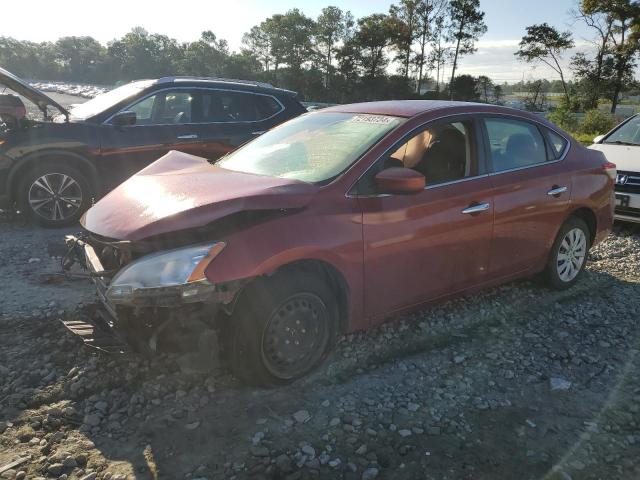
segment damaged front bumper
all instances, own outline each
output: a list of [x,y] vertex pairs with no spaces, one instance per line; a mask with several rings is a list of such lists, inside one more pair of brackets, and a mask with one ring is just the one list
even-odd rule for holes
[[[86,270],[96,287],[96,292],[104,310],[91,324],[84,322],[63,322],[68,329],[80,336],[87,345],[109,351],[118,350],[112,345],[125,344],[134,346],[136,350],[151,352],[158,350],[163,335],[171,337],[175,343],[180,343],[176,331],[192,335],[217,328],[216,321],[220,309],[230,312],[237,294],[243,285],[242,281],[227,283],[223,285],[213,285],[205,279],[180,285],[148,288],[129,288],[125,291],[122,287],[113,285],[113,280],[131,261],[131,252],[123,249],[124,264],[112,269],[104,267],[101,257],[106,257],[113,267],[113,255],[105,255],[105,249],[112,248],[109,242],[97,241],[91,238],[70,235],[65,238],[69,253],[63,262],[63,267],[67,273],[73,264],[77,263]],[[108,349],[99,347],[108,343]],[[114,242],[121,248],[121,242]]]

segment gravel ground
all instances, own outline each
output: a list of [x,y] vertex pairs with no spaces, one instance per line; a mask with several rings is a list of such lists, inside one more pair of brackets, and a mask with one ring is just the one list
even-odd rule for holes
[[292,386],[273,390],[243,388],[224,370],[197,372],[185,356],[167,355],[149,361],[133,354],[107,355],[87,350],[56,320],[88,316],[96,301],[91,288],[85,281],[72,281],[44,273],[55,273],[63,233],[0,220],[0,388],[0,469],[14,460],[23,462],[0,474],[0,478],[119,479],[145,478],[196,479],[240,478],[273,479],[341,478],[348,479],[455,479],[462,478],[631,479],[640,477],[640,375],[638,312],[640,308],[640,228],[618,227],[609,239],[592,251],[589,267],[579,285],[566,292],[549,291],[533,281],[517,282],[474,296],[438,305],[394,321],[372,331],[346,336],[320,370]]

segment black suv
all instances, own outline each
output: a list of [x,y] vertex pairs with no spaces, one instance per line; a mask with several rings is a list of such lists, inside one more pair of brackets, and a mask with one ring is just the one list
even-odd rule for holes
[[0,67],[0,84],[36,105],[42,112],[42,119],[30,119],[21,97],[0,91],[0,209],[16,208],[28,214],[45,226],[62,226],[76,222],[93,201],[133,174],[171,150],[178,150],[214,160],[267,130],[306,111],[296,97],[296,93],[261,83],[229,79],[173,77],[136,81],[117,88],[68,110],[49,97]]

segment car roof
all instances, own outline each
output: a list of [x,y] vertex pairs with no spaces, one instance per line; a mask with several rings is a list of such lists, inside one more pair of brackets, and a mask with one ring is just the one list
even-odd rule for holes
[[169,76],[154,80],[154,85],[159,86],[173,85],[190,86],[200,86],[205,85],[211,87],[231,87],[244,90],[251,91],[275,93],[279,93],[291,96],[297,96],[296,92],[276,87],[268,83],[264,82],[218,77],[177,76]]
[[468,113],[476,110],[484,112],[489,112],[517,114],[521,116],[539,119],[540,118],[522,110],[482,103],[436,100],[391,100],[389,101],[382,101],[358,103],[334,106],[326,108],[320,111],[327,112],[338,112],[383,115],[395,116],[409,118],[431,111],[438,110],[445,110],[452,114],[459,113]]

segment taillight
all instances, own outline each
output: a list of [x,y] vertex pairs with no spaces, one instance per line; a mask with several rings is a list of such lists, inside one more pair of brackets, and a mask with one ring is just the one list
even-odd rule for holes
[[602,167],[605,172],[613,179],[617,178],[616,177],[617,171],[617,165],[611,162],[607,161],[603,163]]

